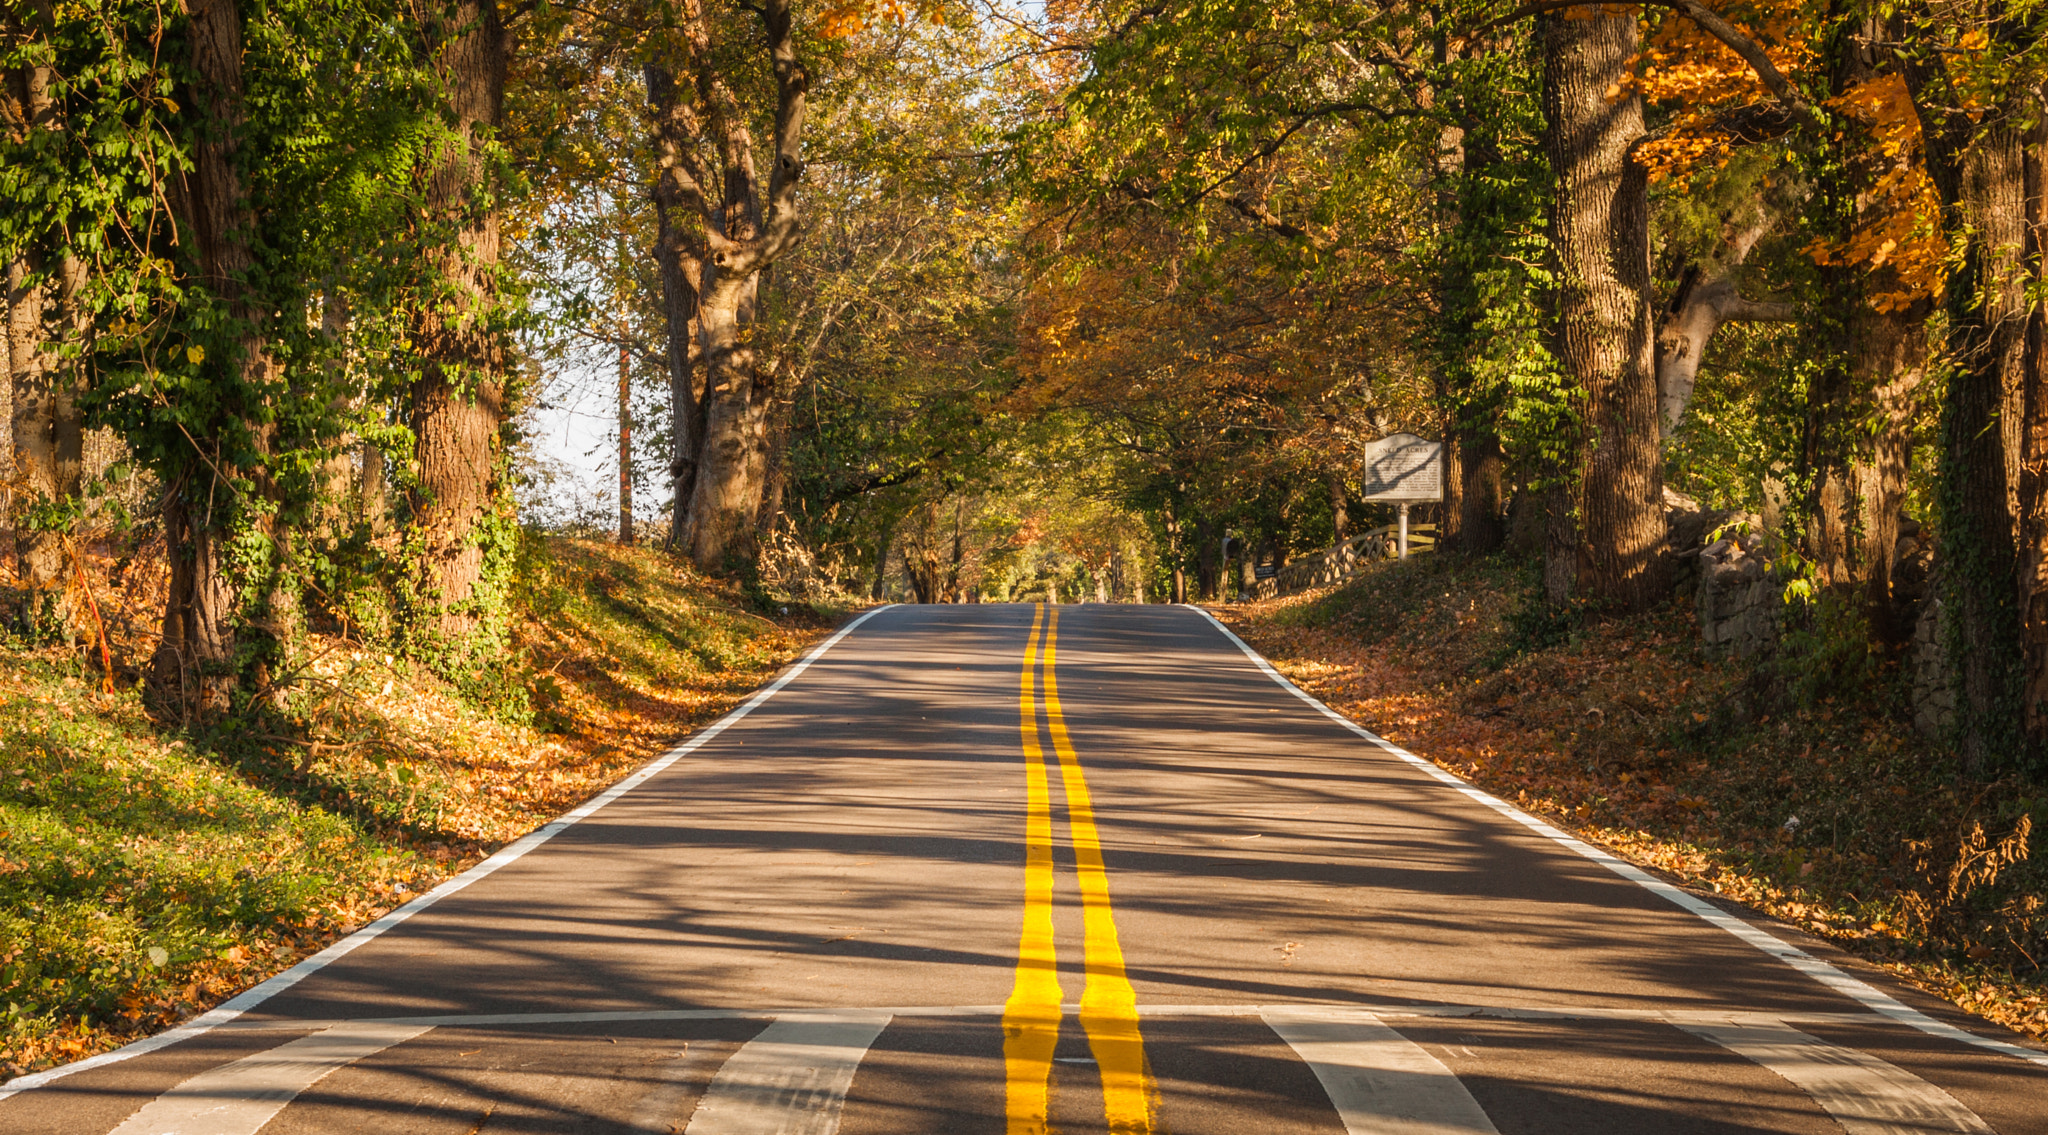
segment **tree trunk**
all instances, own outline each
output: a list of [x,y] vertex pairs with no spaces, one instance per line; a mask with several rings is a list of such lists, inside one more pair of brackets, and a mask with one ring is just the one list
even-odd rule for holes
[[619,516],[618,543],[629,546],[635,542],[633,510],[631,387],[631,352],[623,337],[626,330],[622,328],[622,340],[619,348],[618,369],[618,450],[619,474],[618,494]]
[[[73,624],[65,578],[64,534],[49,527],[55,517],[37,512],[73,501],[81,489],[84,429],[79,403],[81,359],[64,360],[60,351],[65,342],[83,344],[90,322],[82,306],[87,267],[67,251],[48,258],[33,246],[7,264],[7,346],[11,403],[12,484],[10,524],[15,533],[18,576],[24,590],[20,625],[32,638],[47,634],[68,637]],[[54,71],[45,65],[11,69],[0,94],[0,111],[10,134],[65,129],[53,92]],[[54,279],[41,277],[50,261],[55,263]],[[45,5],[40,18],[46,23],[51,17]]]
[[887,578],[886,570],[889,552],[892,546],[894,533],[898,521],[896,517],[890,515],[883,523],[880,534],[876,542],[873,580],[870,592],[870,598],[879,601],[885,597]]
[[763,540],[771,539],[784,513],[788,480],[787,462],[791,428],[791,400],[781,394],[790,384],[790,372],[785,368],[772,388],[765,413],[762,499],[755,527]]
[[671,526],[667,542],[669,548],[690,548],[689,521],[707,409],[701,354],[699,298],[705,275],[705,263],[692,254],[691,245],[678,228],[683,201],[677,179],[668,175],[684,148],[696,142],[689,134],[690,122],[678,103],[681,94],[669,69],[652,63],[644,69],[662,167],[654,188],[657,233],[653,252],[659,272],[670,387],[672,433],[670,470],[672,481]]
[[1455,479],[1461,483],[1458,551],[1471,556],[1487,555],[1500,550],[1506,539],[1506,503],[1504,497],[1505,456],[1498,436],[1490,429],[1469,431],[1458,451],[1460,460]]
[[1957,697],[1957,730],[1966,766],[1978,773],[2021,758],[2024,745],[2021,614],[2007,440],[2001,427],[2011,391],[2021,387],[2028,325],[2022,268],[2027,244],[2023,137],[2015,121],[2024,108],[2007,104],[1987,111],[1966,150],[1945,152],[1938,139],[1930,148],[1930,171],[1944,200],[1948,231],[1968,234],[1962,262],[1950,277],[1948,291],[1950,378],[1943,407],[1940,523],[1937,527]]
[[764,485],[768,413],[773,394],[768,376],[761,372],[753,340],[757,275],[736,279],[718,277],[707,291],[700,313],[707,376],[705,425],[690,520],[690,557],[702,571],[723,570],[729,555],[751,556]]
[[[1438,547],[1448,551],[1455,551],[1464,548],[1463,522],[1465,515],[1463,477],[1457,474],[1463,469],[1465,440],[1458,420],[1460,416],[1456,410],[1448,409],[1441,414],[1440,424],[1441,448],[1439,469],[1443,508],[1437,531]],[[1440,380],[1438,387],[1438,401],[1441,407],[1451,401],[1447,384]]]
[[1559,479],[1543,492],[1543,583],[1546,602],[1552,609],[1562,609],[1570,603],[1575,591],[1578,577],[1579,537],[1575,504],[1570,486]]
[[[1789,322],[1797,316],[1796,304],[1751,301],[1739,295],[1734,278],[1724,268],[1709,270],[1696,265],[1689,268],[1660,323],[1656,339],[1656,379],[1659,401],[1659,425],[1662,436],[1668,437],[1681,420],[1697,382],[1698,371],[1711,338],[1724,323],[1735,321]],[[1741,246],[1736,264],[1746,258],[1750,246],[1762,235],[1761,228]]]
[[[660,199],[678,202],[695,215],[674,230],[679,246],[707,265],[698,305],[700,343],[706,372],[704,427],[698,447],[686,537],[690,558],[702,569],[719,570],[733,557],[752,557],[767,470],[767,428],[778,375],[761,371],[753,339],[759,278],[797,238],[797,184],[802,172],[801,144],[810,75],[798,57],[789,0],[767,0],[750,10],[759,18],[774,82],[773,165],[764,188],[756,170],[749,115],[726,75],[733,63],[713,33],[713,16],[708,4],[685,3],[673,43],[689,60],[695,79],[694,98],[682,99],[672,83],[650,93],[659,105]],[[700,153],[699,139],[719,150],[715,164]]]
[[1578,389],[1585,433],[1578,469],[1579,584],[1604,604],[1623,610],[1643,610],[1662,596],[1664,532],[1653,328],[1649,300],[1649,241],[1646,173],[1630,156],[1644,132],[1641,97],[1630,85],[1639,39],[1634,11],[1583,8],[1543,18],[1545,143],[1557,181],[1550,230],[1561,268],[1559,356]]
[[[1814,514],[1809,519],[1811,554],[1823,583],[1859,591],[1874,642],[1899,644],[1912,630],[1896,621],[1891,602],[1891,570],[1897,544],[1912,442],[1910,427],[1928,354],[1927,317],[1932,306],[1923,302],[1901,312],[1878,312],[1868,303],[1868,274],[1859,274],[1844,301],[1845,362],[1849,389],[1839,400],[1847,405],[1847,420],[1834,423],[1842,452],[1830,459],[1811,462],[1819,472]],[[1836,412],[1816,409],[1822,417]]]
[[1349,534],[1348,496],[1341,473],[1331,469],[1325,476],[1325,485],[1329,495],[1332,516],[1333,546],[1344,544]]
[[423,191],[423,227],[437,243],[426,251],[447,292],[440,303],[422,307],[415,319],[414,336],[421,349],[421,375],[410,392],[418,483],[412,509],[422,542],[417,584],[429,626],[444,647],[460,647],[485,628],[475,598],[486,564],[476,527],[494,506],[499,488],[496,470],[500,432],[506,417],[504,373],[506,348],[491,319],[497,303],[493,278],[501,253],[499,209],[493,204],[477,205],[478,191],[491,175],[486,146],[501,120],[510,40],[492,0],[453,0],[444,8],[430,1],[418,14],[446,94],[452,121]]
[[[276,365],[262,336],[263,315],[246,282],[256,259],[248,241],[258,226],[240,178],[238,150],[245,111],[241,73],[242,37],[236,0],[193,0],[189,3],[192,88],[186,96],[207,123],[195,140],[179,227],[190,234],[187,254],[195,259],[193,275],[222,300],[237,324],[231,357],[208,359],[207,366],[235,369],[244,397],[257,397],[271,385]],[[198,439],[213,451],[184,457],[180,474],[167,486],[164,509],[166,538],[173,569],[162,638],[152,662],[149,681],[152,704],[159,714],[182,720],[215,716],[229,708],[242,660],[238,658],[236,582],[229,577],[226,550],[240,501],[218,435]],[[263,449],[269,439],[267,429],[255,423],[241,423]],[[219,422],[215,429],[226,433],[232,423]]]
[[[2023,725],[2032,754],[2048,753],[2048,310],[2038,303],[2029,307],[2025,334],[2018,495],[2018,599],[2022,625],[2023,691]],[[2024,205],[2026,212],[2025,274],[2038,287],[2048,286],[2048,123],[2037,121],[2026,141],[2024,169]],[[2048,103],[2048,87],[2036,97]]]
[[1200,602],[1214,602],[1218,597],[1224,565],[1223,547],[1214,521],[1202,519],[1197,521],[1195,534],[1197,582]]

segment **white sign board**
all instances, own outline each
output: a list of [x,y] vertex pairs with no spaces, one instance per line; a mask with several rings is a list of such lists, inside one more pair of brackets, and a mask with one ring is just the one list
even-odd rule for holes
[[1366,501],[1404,502],[1438,501],[1442,499],[1442,445],[1407,433],[1398,433],[1369,445],[1366,449],[1364,483],[1361,498]]

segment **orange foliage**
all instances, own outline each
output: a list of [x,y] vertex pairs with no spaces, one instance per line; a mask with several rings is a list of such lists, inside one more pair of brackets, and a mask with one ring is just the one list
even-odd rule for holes
[[[1920,125],[1901,77],[1885,74],[1822,103],[1826,112],[1855,123],[1854,133],[1837,132],[1836,144],[1857,146],[1845,159],[1863,168],[1870,185],[1857,199],[1852,230],[1844,240],[1816,238],[1802,250],[1816,264],[1864,269],[1873,275],[1865,298],[1878,311],[1895,313],[1938,293],[1944,280],[1944,250],[1937,233],[1938,199],[1921,163]],[[1653,181],[1685,181],[1701,170],[1724,167],[1740,143],[1720,122],[1728,110],[1772,102],[1772,96],[1736,52],[1685,19],[1674,16],[1656,22],[1643,53],[1638,86],[1648,101],[1680,107],[1662,136],[1644,144],[1639,153]],[[1753,37],[1781,72],[1794,79],[1818,62],[1810,25],[1801,7],[1786,0],[1760,0],[1726,9],[1722,14]]]

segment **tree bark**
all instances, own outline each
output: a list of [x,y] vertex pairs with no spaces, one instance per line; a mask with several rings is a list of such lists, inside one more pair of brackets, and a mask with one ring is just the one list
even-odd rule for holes
[[460,646],[484,628],[475,601],[485,562],[476,529],[498,498],[497,459],[501,428],[507,416],[504,376],[506,346],[494,327],[495,271],[501,257],[500,212],[495,204],[477,204],[478,192],[490,175],[486,147],[501,121],[510,41],[493,0],[425,0],[416,13],[448,102],[449,132],[422,189],[422,227],[433,242],[426,252],[442,290],[437,302],[421,305],[413,333],[421,351],[421,375],[409,393],[418,483],[412,504],[422,550],[416,585],[430,626],[446,646]]
[[[72,619],[64,573],[63,535],[36,521],[37,509],[74,500],[81,489],[84,429],[80,404],[82,357],[63,358],[66,343],[83,346],[90,322],[84,310],[85,264],[67,249],[51,255],[33,244],[7,264],[7,346],[11,403],[12,484],[10,525],[15,533],[18,575],[24,591],[20,625],[31,637],[71,635]],[[62,132],[66,125],[53,93],[54,71],[47,65],[11,69],[0,92],[0,114],[9,133],[19,138],[32,131]],[[46,26],[55,21],[47,3],[39,3],[34,17]],[[18,30],[17,16],[7,22]]]
[[[1647,174],[1632,158],[1632,149],[1644,134],[1642,98],[1629,86],[1639,38],[1634,11],[1585,7],[1543,17],[1545,142],[1557,182],[1551,217],[1552,240],[1559,260],[1559,356],[1579,393],[1584,433],[1578,463],[1579,586],[1606,605],[1629,612],[1646,608],[1662,596],[1664,532],[1653,328],[1649,298]],[[1628,91],[1612,102],[1609,91]]]
[[656,210],[657,234],[653,251],[661,284],[671,406],[671,526],[667,542],[669,549],[690,547],[689,518],[694,493],[707,404],[700,343],[699,297],[705,278],[705,266],[679,228],[678,211],[684,207],[679,178],[670,174],[684,150],[696,141],[688,132],[693,121],[679,105],[681,93],[670,70],[660,64],[650,64],[644,69],[659,165],[653,193]]
[[1499,550],[1506,541],[1505,455],[1498,436],[1490,429],[1468,431],[1458,451],[1459,461],[1456,477],[1462,487],[1459,496],[1460,513],[1457,550],[1469,556],[1487,555]]
[[1344,544],[1349,534],[1348,496],[1342,474],[1333,469],[1325,474],[1325,485],[1328,492],[1332,516],[1333,546]]
[[618,405],[619,519],[618,542],[622,545],[632,545],[635,541],[633,517],[633,506],[631,390],[631,350],[622,337],[618,362]]
[[1696,387],[1698,371],[1711,336],[1725,323],[1735,321],[1788,322],[1796,318],[1798,308],[1794,304],[1750,301],[1740,295],[1734,277],[1724,268],[1715,268],[1691,267],[1660,322],[1656,342],[1656,371],[1660,408],[1659,423],[1661,435],[1667,437],[1677,427]]
[[[240,136],[245,114],[241,69],[242,37],[237,0],[187,0],[192,86],[187,99],[207,124],[194,141],[180,219],[196,279],[222,299],[237,325],[231,357],[206,360],[208,366],[235,369],[243,391],[251,395],[270,386],[277,365],[262,334],[263,314],[247,280],[256,260],[249,240],[258,224],[239,173]],[[161,641],[152,661],[149,681],[152,704],[160,714],[184,720],[217,716],[229,709],[239,677],[236,592],[225,555],[233,519],[242,505],[218,437],[194,440],[213,449],[183,457],[181,474],[167,487],[164,509],[166,537],[173,569]],[[268,432],[257,423],[241,422],[261,450],[267,446]],[[214,427],[224,433],[238,424],[223,420]]]
[[[789,0],[769,0],[754,10],[761,20],[776,91],[772,168],[764,187],[756,169],[749,117],[725,75],[708,8],[699,0],[685,0],[677,41],[695,79],[695,99],[676,98],[670,83],[661,102],[657,138],[662,169],[658,196],[683,206],[674,232],[679,253],[697,259],[706,269],[698,293],[698,333],[705,370],[703,429],[693,453],[695,464],[685,545],[692,560],[703,570],[721,570],[731,557],[752,557],[769,461],[767,437],[777,375],[763,368],[753,340],[759,277],[795,241],[798,223],[796,185],[802,172],[801,141],[811,77],[797,56]],[[707,161],[695,143],[700,137],[717,146],[716,161]]]
[[2025,759],[2035,710],[2029,705],[2021,629],[2023,584],[2015,532],[2013,469],[2003,419],[2008,418],[2009,394],[2023,388],[2029,323],[2024,292],[2027,212],[2023,120],[2033,99],[2008,98],[1973,120],[1947,108],[1947,83],[1928,63],[1908,59],[1907,76],[1923,126],[1928,171],[1943,204],[1943,232],[1963,236],[1963,256],[1947,282],[1949,380],[1943,403],[1938,539],[1949,631],[1949,654],[1957,697],[1956,731],[1964,762],[1974,773]]
[[[2048,752],[2048,309],[2037,303],[2029,307],[2025,332],[2021,403],[2021,450],[2018,463],[2018,603],[2022,621],[2023,727],[2033,754]],[[2025,273],[2037,287],[2048,287],[2048,122],[2038,118],[2024,145]],[[2048,87],[2034,93],[2037,104],[2048,103]]]
[[1218,597],[1224,566],[1224,551],[1217,527],[1213,521],[1200,518],[1195,527],[1197,585],[1201,602],[1214,602]]

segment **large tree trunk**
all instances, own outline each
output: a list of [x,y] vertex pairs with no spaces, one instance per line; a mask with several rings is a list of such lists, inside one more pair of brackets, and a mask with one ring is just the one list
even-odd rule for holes
[[1928,352],[1926,321],[1931,305],[1923,303],[1901,312],[1879,312],[1869,304],[1869,274],[1858,271],[1838,292],[1843,310],[1842,383],[1818,385],[1808,413],[1806,466],[1813,486],[1807,526],[1808,553],[1822,584],[1859,591],[1876,642],[1898,642],[1911,628],[1895,625],[1891,608],[1891,568],[1899,531],[1911,445],[1910,424]]
[[1585,432],[1579,465],[1578,526],[1580,536],[1578,585],[1599,601],[1622,610],[1642,610],[1664,594],[1661,549],[1665,537],[1661,490],[1657,391],[1650,303],[1647,178],[1631,151],[1644,132],[1642,102],[1630,83],[1639,38],[1634,11],[1588,8],[1543,17],[1545,142],[1557,182],[1551,217],[1552,239],[1561,268],[1559,356],[1580,395]]
[[[82,344],[88,325],[82,293],[86,282],[86,265],[67,251],[54,255],[54,279],[43,277],[46,258],[33,246],[7,265],[7,351],[11,404],[12,484],[10,525],[15,533],[18,576],[24,589],[21,627],[30,634],[69,634],[72,618],[64,576],[63,536],[35,516],[40,508],[73,500],[81,488],[84,431],[80,405],[82,359],[65,360],[60,350],[66,341]],[[61,131],[65,127],[52,89],[55,73],[48,66],[28,66],[8,71],[0,98],[0,115],[8,132],[18,138],[31,131]],[[38,5],[38,20],[46,25],[52,19],[47,4]]]
[[1990,109],[1973,125],[1928,107],[1924,74],[1911,73],[1928,140],[1928,167],[1944,205],[1944,230],[1965,236],[1962,261],[1949,277],[1947,296],[1951,373],[1943,405],[1938,537],[1956,691],[1958,736],[1966,766],[1978,772],[2022,758],[2027,741],[2021,624],[2021,581],[2015,537],[2014,489],[2003,420],[2008,417],[2009,394],[2022,388],[2028,323],[2023,272],[2026,245],[2025,156],[2019,121],[2032,100],[2011,99]]
[[721,570],[729,555],[751,556],[766,472],[768,413],[773,395],[771,378],[761,370],[753,342],[757,274],[738,279],[718,279],[707,292],[700,313],[707,376],[705,425],[690,521],[690,556],[701,570]]
[[496,299],[492,279],[501,256],[498,207],[473,203],[490,172],[485,146],[501,119],[510,40],[492,0],[454,0],[444,7],[429,0],[418,13],[451,114],[450,130],[422,189],[423,228],[437,241],[426,252],[445,291],[438,302],[421,307],[413,330],[421,351],[421,375],[409,393],[418,481],[412,511],[422,542],[416,583],[430,627],[445,645],[460,645],[483,629],[475,599],[485,564],[476,529],[498,499],[496,468],[501,427],[505,420],[505,344],[493,328]]
[[[753,555],[769,460],[767,434],[777,376],[761,368],[753,334],[760,275],[797,239],[797,183],[802,173],[801,144],[810,76],[796,55],[793,19],[788,0],[768,0],[751,11],[760,19],[776,91],[772,166],[765,188],[756,170],[749,116],[725,73],[732,63],[713,33],[713,16],[706,5],[690,0],[683,6],[674,44],[686,55],[695,78],[695,98],[684,99],[650,70],[650,95],[656,100],[661,171],[656,199],[687,206],[673,231],[678,251],[706,265],[697,305],[698,331],[705,372],[702,429],[692,456],[695,466],[685,538],[690,557],[701,569],[722,570],[730,558]],[[715,161],[699,151],[699,138],[718,148]]]
[[[2037,303],[2029,308],[2025,336],[2021,405],[2021,447],[2018,482],[2018,597],[2022,626],[2023,690],[2023,725],[2033,754],[2048,753],[2048,309]],[[2037,287],[2048,286],[2048,121],[2037,121],[2026,142],[2024,201],[2026,212],[2026,274]],[[2036,97],[2047,103],[2048,87]]]
[[[208,367],[233,368],[244,397],[259,397],[271,387],[277,365],[262,334],[265,315],[247,283],[256,258],[249,242],[258,225],[240,177],[240,135],[245,113],[241,72],[242,40],[237,0],[188,0],[192,87],[187,97],[207,124],[196,136],[180,220],[197,280],[222,299],[238,327],[229,357],[206,359]],[[182,470],[167,487],[164,508],[166,538],[173,569],[161,642],[151,663],[150,700],[159,714],[180,719],[211,717],[229,708],[239,676],[236,581],[230,578],[226,551],[240,502],[235,488],[221,479],[236,473],[225,465],[224,448],[218,436],[197,439],[212,451],[184,458]],[[259,451],[269,444],[269,432],[257,423],[239,424],[254,436]],[[213,427],[223,433],[239,427],[223,420]]]
[[668,174],[695,140],[689,133],[692,121],[679,102],[682,95],[670,70],[658,64],[650,64],[644,69],[660,166],[654,188],[657,229],[654,251],[660,281],[671,401],[671,525],[667,543],[671,549],[690,547],[689,520],[708,403],[701,359],[700,292],[705,280],[705,263],[696,256],[684,232],[692,222],[677,216],[684,205],[679,179]]

